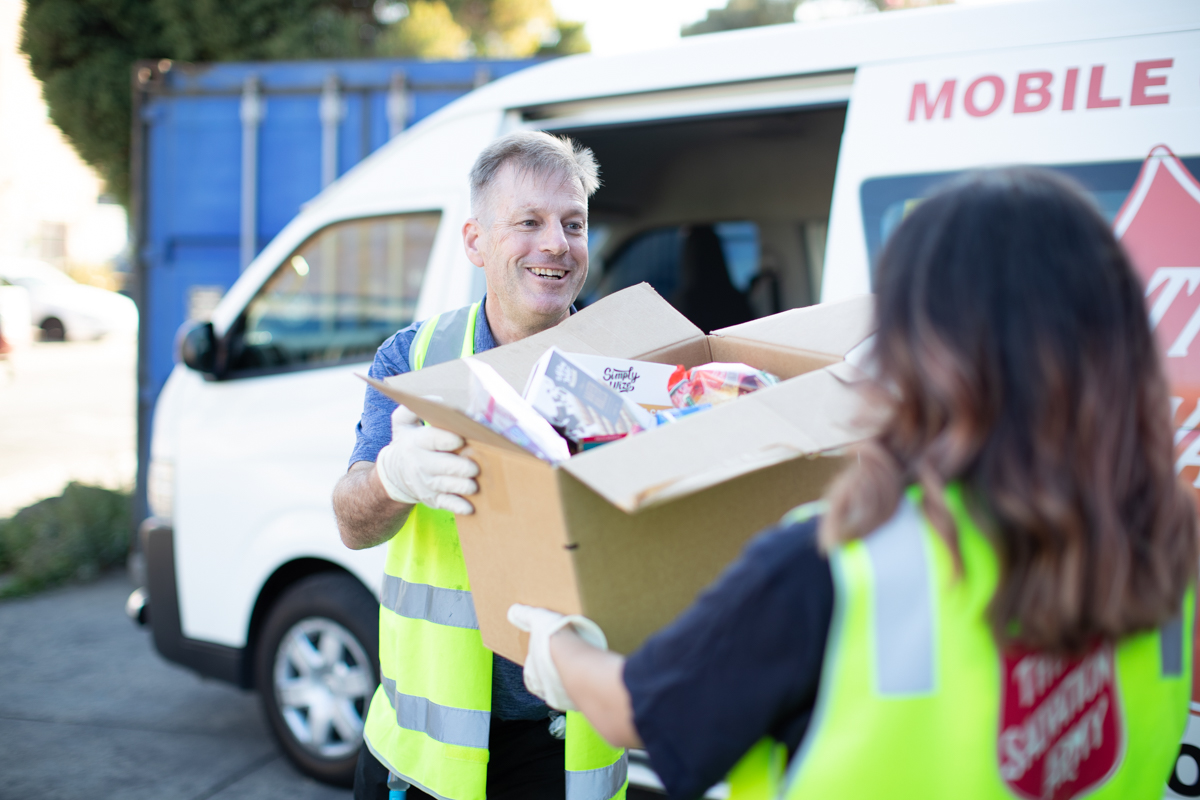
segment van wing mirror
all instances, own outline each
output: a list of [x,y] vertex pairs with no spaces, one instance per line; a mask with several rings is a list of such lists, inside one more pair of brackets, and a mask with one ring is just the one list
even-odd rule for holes
[[179,344],[179,357],[181,362],[189,368],[208,376],[216,376],[216,340],[212,323],[207,321],[195,323],[183,332]]

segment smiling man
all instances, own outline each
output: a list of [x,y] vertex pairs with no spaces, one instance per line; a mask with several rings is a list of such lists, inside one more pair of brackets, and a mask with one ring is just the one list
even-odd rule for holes
[[[368,388],[349,469],[334,489],[333,502],[343,543],[355,550],[389,542],[380,611],[380,663],[383,680],[369,708],[354,797],[387,800],[389,788],[407,789],[407,800],[431,796],[448,800],[540,799],[603,800],[624,796],[626,766],[623,751],[611,749],[573,712],[564,719],[525,689],[521,667],[486,650],[481,643],[453,515],[474,513],[468,497],[477,491],[478,465],[455,452],[465,443],[454,433],[422,425],[412,412]],[[467,258],[486,273],[487,292],[483,301],[404,328],[380,346],[369,374],[380,379],[514,342],[566,320],[587,276],[587,202],[599,183],[595,159],[588,149],[541,132],[517,132],[495,142],[483,151],[470,173],[472,216],[461,229]]]

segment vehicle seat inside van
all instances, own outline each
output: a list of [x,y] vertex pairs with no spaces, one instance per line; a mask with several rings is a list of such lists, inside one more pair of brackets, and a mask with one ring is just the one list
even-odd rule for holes
[[731,280],[719,237],[711,224],[690,225],[685,231],[679,266],[679,286],[672,302],[675,307],[706,333],[716,329],[748,321],[755,317],[745,295],[736,288]]

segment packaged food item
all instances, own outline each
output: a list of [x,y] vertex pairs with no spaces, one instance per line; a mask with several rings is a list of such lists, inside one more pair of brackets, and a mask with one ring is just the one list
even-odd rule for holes
[[670,386],[670,396],[675,408],[686,408],[704,404],[717,405],[733,400],[738,397],[779,383],[778,377],[743,363],[714,362],[689,369],[678,368],[672,376]]
[[676,369],[675,365],[578,353],[567,353],[565,357],[592,377],[602,381],[625,398],[652,413],[662,409],[673,408],[669,391],[670,378]]
[[606,383],[595,378],[563,352],[552,346],[536,364],[528,382],[525,397],[528,403],[554,427],[562,430],[567,438],[577,442],[590,438],[634,433],[654,426],[649,413],[614,390]]
[[614,434],[612,435],[598,436],[585,438],[579,441],[580,451],[587,451],[611,442],[625,438],[630,434]]
[[472,357],[464,360],[471,373],[466,414],[476,421],[490,428],[539,458],[553,464],[565,461],[570,457],[567,441],[553,429],[550,423],[523,398],[490,366]]
[[685,417],[692,415],[694,413],[710,409],[713,405],[706,403],[699,405],[661,410],[656,413],[656,425],[662,425],[677,422]]

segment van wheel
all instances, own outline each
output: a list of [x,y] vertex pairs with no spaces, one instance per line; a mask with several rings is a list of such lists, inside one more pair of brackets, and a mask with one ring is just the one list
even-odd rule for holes
[[66,335],[65,327],[62,321],[55,317],[48,317],[40,324],[41,334],[41,340],[51,342],[60,342],[65,341]]
[[289,760],[304,774],[327,783],[351,787],[363,733],[363,725],[372,696],[378,684],[378,602],[359,581],[346,573],[323,573],[303,579],[284,592],[270,610],[255,652],[255,680],[272,732]]

